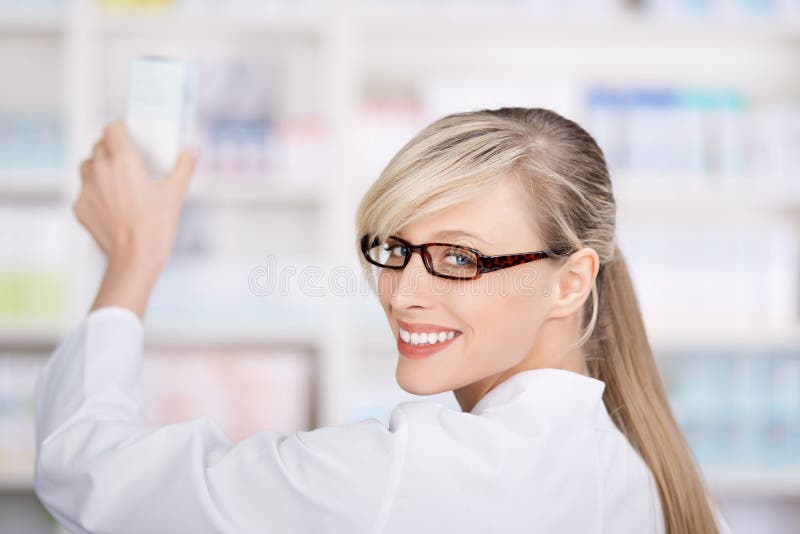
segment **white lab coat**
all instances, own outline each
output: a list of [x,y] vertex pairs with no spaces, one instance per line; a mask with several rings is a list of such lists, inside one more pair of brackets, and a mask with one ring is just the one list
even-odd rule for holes
[[77,533],[248,533],[437,534],[446,533],[589,533],[640,534],[664,532],[660,504],[650,471],[611,421],[601,398],[605,385],[601,381],[562,369],[539,369],[520,372],[490,390],[468,414],[428,400],[403,402],[392,410],[388,427],[376,419],[289,433],[262,430],[235,444],[211,418],[204,417],[162,426],[147,424],[141,417],[140,388],[144,326],[138,316],[126,308],[111,306],[93,311],[63,339],[40,372],[36,387],[36,453],[35,493],[60,524]]

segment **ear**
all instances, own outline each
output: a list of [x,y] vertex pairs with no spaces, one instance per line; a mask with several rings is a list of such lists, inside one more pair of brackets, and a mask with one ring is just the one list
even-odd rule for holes
[[573,253],[565,263],[555,274],[553,298],[548,317],[553,318],[560,318],[567,317],[579,310],[590,295],[591,290],[599,270],[599,257],[596,251],[590,247],[585,247]]

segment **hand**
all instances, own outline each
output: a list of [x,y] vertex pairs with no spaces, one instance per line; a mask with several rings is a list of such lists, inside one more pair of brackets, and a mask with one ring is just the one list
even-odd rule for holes
[[81,224],[86,228],[109,259],[113,257],[120,262],[140,262],[150,267],[161,268],[169,257],[177,228],[180,211],[188,184],[195,168],[196,150],[187,148],[179,156],[170,175],[162,180],[153,179],[143,159],[136,149],[123,122],[118,120],[107,125],[100,140],[95,143],[91,157],[80,164],[82,184],[80,195],[71,206]]

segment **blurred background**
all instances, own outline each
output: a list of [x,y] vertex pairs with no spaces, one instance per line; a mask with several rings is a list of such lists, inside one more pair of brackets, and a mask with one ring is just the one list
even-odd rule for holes
[[[647,327],[674,409],[713,492],[735,533],[800,533],[800,0],[507,0],[503,1],[341,0],[176,0],[170,1],[0,0],[0,515],[0,533],[49,533],[61,531],[33,494],[33,386],[38,369],[62,337],[82,319],[91,304],[104,268],[104,258],[69,210],[79,190],[78,163],[89,155],[105,124],[124,115],[129,61],[145,53],[190,59],[198,64],[200,161],[183,212],[175,250],[151,298],[145,328],[144,402],[148,420],[164,423],[210,414],[237,440],[263,428],[291,431],[376,417],[385,422],[394,404],[419,397],[403,392],[395,382],[396,349],[386,319],[360,277],[354,243],[354,212],[360,197],[395,152],[420,129],[445,113],[505,105],[550,108],[586,127],[607,154],[617,197],[620,246],[630,265]],[[459,410],[451,393],[433,397]]]

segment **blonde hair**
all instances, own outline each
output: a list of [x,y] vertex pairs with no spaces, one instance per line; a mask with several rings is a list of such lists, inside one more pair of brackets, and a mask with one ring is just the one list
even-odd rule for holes
[[356,245],[363,270],[374,275],[374,269],[361,255],[360,240],[365,233],[382,240],[411,222],[470,198],[496,185],[503,175],[514,175],[537,207],[530,220],[540,234],[546,249],[570,251],[589,246],[598,252],[600,268],[583,313],[584,332],[575,345],[584,346],[589,375],[606,383],[603,399],[611,418],[651,470],[658,488],[667,533],[718,533],[708,494],[693,456],[671,411],[646,334],[634,288],[621,252],[615,240],[616,206],[605,156],[591,135],[576,123],[548,109],[509,107],[457,113],[442,117],[416,134],[390,161],[361,200],[356,217]]

